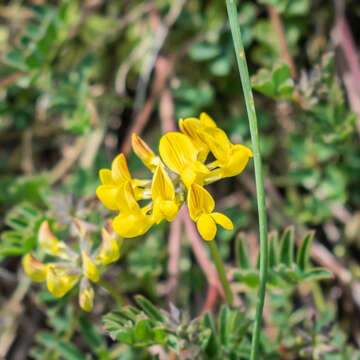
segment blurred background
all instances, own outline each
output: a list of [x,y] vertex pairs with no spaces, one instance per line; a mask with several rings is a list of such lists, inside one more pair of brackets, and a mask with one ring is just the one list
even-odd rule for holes
[[[79,353],[93,358],[146,359],[146,355],[130,348],[117,347],[106,337],[95,338],[109,357],[100,357],[83,334],[90,325],[101,331],[101,315],[111,310],[111,298],[99,288],[93,312],[86,317],[77,310],[77,299],[67,298],[66,309],[52,299],[43,286],[32,286],[22,271],[21,257],[35,247],[38,228],[43,219],[50,217],[59,231],[70,225],[73,216],[85,219],[97,228],[114,215],[97,201],[95,190],[99,184],[98,169],[110,167],[113,157],[123,151],[134,176],[144,178],[150,175],[131,150],[131,133],[136,132],[156,151],[162,133],[176,130],[178,118],[198,116],[204,110],[226,131],[232,142],[251,146],[249,129],[224,1],[183,0],[113,1],[96,0],[30,1],[0,1],[0,231],[0,359],[73,358],[60,355],[55,340],[76,344]],[[295,339],[294,326],[317,313],[320,323],[333,325],[336,333],[321,335],[334,346],[339,346],[344,352],[328,359],[356,359],[354,349],[360,344],[360,139],[360,3],[356,0],[341,1],[301,0],[239,1],[239,17],[257,109],[264,169],[269,231],[281,232],[289,225],[294,226],[296,239],[300,240],[308,230],[316,231],[311,255],[312,263],[333,272],[333,279],[309,286],[305,285],[271,299],[265,311],[266,334],[274,338],[273,347],[278,350],[286,347],[273,327],[281,328]],[[190,242],[192,228],[182,213],[172,226],[164,222],[142,237],[126,242],[121,260],[108,271],[107,277],[126,298],[141,293],[165,308],[169,299],[192,318],[200,314],[205,304],[210,309],[216,306],[206,269],[199,266],[193,247],[205,245]],[[209,187],[219,209],[234,221],[235,231],[219,231],[217,239],[222,255],[229,267],[235,266],[234,242],[240,230],[245,234],[250,251],[250,257],[256,264],[258,227],[253,165],[252,161],[239,177],[224,180]]]

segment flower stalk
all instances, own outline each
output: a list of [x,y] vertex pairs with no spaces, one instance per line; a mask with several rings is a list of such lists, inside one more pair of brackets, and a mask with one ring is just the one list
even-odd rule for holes
[[262,317],[264,302],[266,291],[267,269],[267,258],[268,254],[267,245],[267,233],[266,212],[264,186],[259,139],[256,114],[254,102],[247,65],[238,18],[238,15],[235,0],[226,0],[227,11],[236,55],[237,63],[240,75],[248,116],[252,142],[254,161],[255,174],[257,197],[259,223],[260,243],[260,280],[255,319],[253,333],[250,359],[254,360],[258,359],[258,351]]
[[215,240],[212,240],[207,243],[209,243],[210,251],[216,267],[225,296],[226,300],[230,306],[233,302],[233,293],[232,293],[228,279],[227,279],[225,270],[218,247]]

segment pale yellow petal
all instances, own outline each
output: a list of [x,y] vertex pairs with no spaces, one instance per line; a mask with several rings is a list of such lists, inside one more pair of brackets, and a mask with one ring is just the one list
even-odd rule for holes
[[85,311],[89,312],[91,311],[93,307],[94,297],[94,291],[92,287],[86,278],[82,278],[80,285],[79,298],[79,304],[81,308]]
[[120,252],[118,242],[115,234],[111,234],[104,228],[102,228],[102,242],[100,246],[99,252],[97,256],[97,261],[99,261],[102,265],[106,265],[114,262],[118,260],[120,256]]
[[216,212],[214,213],[211,214],[211,215],[215,222],[224,228],[228,230],[233,230],[234,227],[232,222],[226,215]]
[[68,246],[62,241],[58,240],[52,232],[51,233],[50,227],[47,221],[44,221],[40,226],[38,236],[38,240],[39,244],[44,250],[44,251],[50,255],[60,257],[65,259],[69,259],[73,257],[72,252]]
[[111,210],[118,210],[117,199],[119,188],[118,186],[110,185],[99,185],[96,190],[96,194],[99,199],[103,204],[106,207]]
[[196,222],[198,230],[201,236],[204,240],[209,241],[213,240],[216,234],[217,230],[216,224],[211,215],[207,214],[202,214]]
[[84,276],[90,280],[95,282],[99,281],[99,273],[97,268],[95,264],[91,258],[82,250],[81,252],[82,258],[82,262],[83,272]]
[[79,275],[71,275],[67,273],[65,269],[57,267],[56,265],[48,265],[48,269],[46,278],[47,286],[49,290],[54,296],[59,298],[63,296],[75,286],[79,279]]
[[46,265],[37,260],[32,254],[27,254],[23,259],[23,265],[25,273],[29,276],[31,280],[38,282],[40,282],[45,281],[46,277],[47,269]]

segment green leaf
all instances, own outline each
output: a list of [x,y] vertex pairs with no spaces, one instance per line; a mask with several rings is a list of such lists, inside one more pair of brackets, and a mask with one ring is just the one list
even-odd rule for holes
[[235,271],[233,275],[235,280],[242,282],[248,286],[252,288],[257,288],[259,284],[259,275],[257,271],[249,270],[245,270],[241,271]]
[[291,226],[286,229],[285,230],[282,236],[280,243],[280,263],[287,265],[289,267],[291,266],[293,262],[294,250],[294,227]]
[[102,337],[95,327],[93,323],[87,318],[85,316],[81,316],[79,319],[80,330],[87,344],[92,351],[97,354],[102,349],[106,346]]
[[216,44],[212,44],[208,42],[204,42],[193,45],[190,49],[189,54],[192,59],[198,61],[203,61],[212,59],[219,55],[221,50]]
[[222,308],[221,308],[218,320],[219,322],[218,327],[219,331],[219,335],[221,343],[224,345],[227,343],[228,331],[228,323],[227,323],[229,312],[229,308],[226,306],[222,306]]
[[140,295],[138,295],[134,297],[136,301],[143,311],[152,319],[157,321],[164,322],[165,320],[158,309],[148,300],[144,297]]
[[236,249],[235,247],[236,253],[236,259],[238,266],[242,269],[249,269],[251,268],[250,259],[248,252],[248,250],[245,239],[245,234],[240,232],[236,239]]
[[269,266],[270,268],[274,268],[279,262],[278,255],[278,233],[274,231],[270,233],[268,237],[269,247]]
[[5,59],[4,59],[7,64],[19,70],[25,71],[28,69],[25,60],[25,58],[22,52],[18,50],[11,50],[5,55]]
[[303,279],[305,281],[311,281],[324,280],[331,279],[333,278],[333,274],[327,270],[322,268],[313,268],[304,274]]
[[150,340],[153,338],[152,333],[151,324],[150,320],[146,319],[141,319],[143,320],[138,321],[135,328],[135,336],[140,340],[145,341]]
[[311,231],[306,233],[302,241],[299,249],[297,255],[297,264],[301,270],[301,271],[305,272],[308,266],[309,262],[310,253],[311,247],[315,232]]
[[292,99],[292,95],[294,90],[294,83],[291,74],[289,66],[285,63],[278,63],[273,67],[271,71],[266,69],[261,69],[256,75],[252,77],[252,87],[256,90],[260,92],[269,97],[277,99]]
[[61,341],[57,343],[57,349],[63,359],[68,360],[85,360],[85,357],[76,346],[71,343],[62,341]]

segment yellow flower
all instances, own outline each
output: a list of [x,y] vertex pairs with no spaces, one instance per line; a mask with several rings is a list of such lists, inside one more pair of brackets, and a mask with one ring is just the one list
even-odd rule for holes
[[49,290],[54,296],[59,298],[62,297],[75,286],[81,276],[78,274],[72,274],[70,270],[55,263],[49,264],[46,276],[46,280],[47,286]]
[[33,281],[40,282],[45,281],[46,277],[47,269],[46,265],[45,265],[39,261],[31,254],[26,254],[23,260],[23,265],[25,272]]
[[216,127],[216,123],[205,113],[201,113],[200,119],[191,117],[186,119],[179,119],[179,127],[182,133],[188,136],[192,142],[196,149],[198,149],[198,161],[205,161],[207,157],[210,150],[206,142],[205,143],[199,134],[201,130],[207,127]]
[[213,127],[208,127],[201,130],[199,134],[200,138],[209,146],[209,148],[216,159],[209,167],[211,169],[219,168],[221,177],[231,177],[237,175],[242,172],[248,162],[249,158],[253,156],[252,152],[248,147],[239,144],[235,145],[232,144],[223,130]]
[[139,236],[145,233],[152,226],[153,222],[150,215],[147,214],[151,208],[150,204],[142,208],[141,208],[137,202],[132,188],[130,182],[125,182],[122,186],[119,191],[117,202],[120,213],[117,217],[114,218],[112,225],[115,232],[121,236],[128,238]]
[[83,310],[88,312],[92,310],[94,299],[94,291],[88,280],[85,278],[83,278],[80,283],[79,299],[79,303],[80,305]]
[[[102,242],[100,247],[99,252],[96,258],[101,264],[106,265],[107,265],[116,261],[120,258],[120,255],[119,244],[115,236],[110,234],[105,228],[102,228]],[[121,241],[120,246],[122,242],[123,241]]]
[[216,223],[226,229],[231,230],[233,229],[233,225],[230,219],[226,216],[222,214],[217,212],[213,213],[215,203],[213,199],[209,193],[202,187],[196,184],[192,184],[189,190],[188,195],[187,201],[190,215],[191,219],[196,222],[198,230],[200,234],[204,239],[208,241],[213,240],[216,234],[217,230]]
[[106,169],[101,169],[99,172],[99,176],[102,184],[97,188],[96,193],[101,202],[108,208],[111,210],[118,210],[117,203],[117,198],[121,185],[126,182],[130,182],[134,188],[138,199],[145,198],[146,191],[145,190],[137,187],[143,187],[147,185],[149,181],[145,180],[132,179],[131,175],[128,168],[125,156],[121,153],[112,161],[112,170]]
[[97,268],[95,264],[92,260],[86,253],[83,249],[81,252],[82,258],[83,271],[83,275],[90,280],[94,282],[98,282],[99,280],[99,273]]
[[87,255],[90,251],[86,236],[87,236],[85,223],[77,219],[74,219],[80,243],[81,257],[63,242],[58,240],[52,233],[50,229],[49,224],[45,221],[41,224],[38,237],[40,246],[49,254],[62,260],[45,264],[39,261],[31,254],[27,254],[23,260],[23,266],[26,273],[32,280],[40,282],[45,281],[50,292],[56,297],[62,297],[76,285],[81,279],[79,299],[80,305],[85,311],[90,311],[93,303],[94,292],[88,280],[95,282],[99,281],[99,271],[98,267],[106,265],[117,260],[120,256],[119,247],[121,243],[117,241],[116,237],[111,235],[104,229],[102,232],[102,242],[100,246],[92,255]]
[[154,153],[146,143],[138,136],[134,133],[132,135],[132,147],[136,155],[141,159],[145,166],[146,166],[153,172],[154,172],[161,161],[159,157],[154,154]]
[[161,222],[164,218],[170,222],[174,220],[178,211],[178,205],[175,199],[175,189],[170,177],[164,168],[162,164],[159,164],[155,172],[153,179],[151,191],[152,192],[153,208],[152,213],[153,219],[157,224]]
[[159,151],[162,159],[169,169],[180,175],[180,177],[187,188],[193,183],[203,184],[204,177],[210,173],[209,169],[201,162],[197,160],[199,151],[195,147],[189,138],[183,134],[175,132],[170,132],[161,137],[159,147]]
[[73,259],[77,257],[77,254],[72,251],[64,242],[57,239],[55,235],[51,231],[48,222],[44,221],[40,226],[38,236],[38,240],[39,244],[47,254],[58,257],[68,260],[69,259]]

